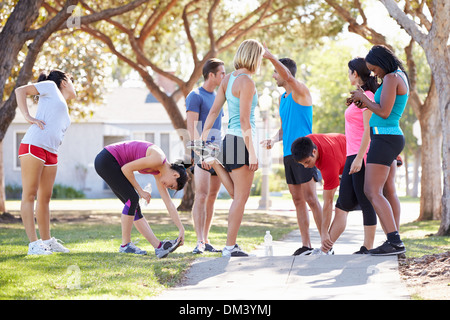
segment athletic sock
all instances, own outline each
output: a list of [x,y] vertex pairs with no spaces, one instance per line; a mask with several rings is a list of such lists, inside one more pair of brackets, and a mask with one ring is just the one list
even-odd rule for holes
[[233,246],[225,246],[226,249],[231,251],[235,246],[236,245],[231,245]]
[[158,249],[161,248],[162,244],[162,242],[160,242],[158,248]]
[[400,235],[399,235],[398,231],[393,231],[395,232],[388,233],[387,236],[387,240],[391,243],[401,243]]

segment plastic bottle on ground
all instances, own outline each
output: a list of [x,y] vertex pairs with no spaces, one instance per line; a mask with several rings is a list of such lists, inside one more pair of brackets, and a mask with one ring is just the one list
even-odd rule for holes
[[272,241],[273,239],[271,233],[270,235],[270,231],[266,231],[266,233],[264,237],[265,255],[266,256],[273,256],[273,246]]

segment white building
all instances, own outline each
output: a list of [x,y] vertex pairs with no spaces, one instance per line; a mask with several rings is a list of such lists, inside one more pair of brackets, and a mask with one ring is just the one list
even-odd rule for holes
[[[94,161],[97,154],[102,150],[105,145],[124,140],[145,140],[153,142],[161,147],[170,162],[182,157],[184,151],[182,143],[171,122],[165,109],[154,97],[150,95],[148,89],[135,87],[120,87],[107,94],[105,105],[99,107],[92,118],[85,120],[73,121],[66,133],[58,154],[58,171],[55,183],[70,186],[83,191],[90,198],[97,198],[114,196],[111,191],[97,174],[94,168]],[[17,153],[22,138],[29,126],[18,109],[15,118],[6,133],[3,143],[5,185],[21,185],[20,161],[18,160]],[[154,183],[154,178],[150,175],[136,174],[138,182],[144,186],[150,182]],[[38,105],[30,103],[30,114],[35,114]],[[153,189],[157,193],[156,185]]]
[[[161,147],[170,162],[183,158],[184,150],[183,143],[174,128],[165,109],[149,92],[147,88],[139,87],[120,87],[107,94],[105,104],[97,109],[93,117],[89,119],[72,122],[66,133],[58,155],[58,170],[55,183],[73,187],[78,190],[82,190],[88,198],[97,198],[114,197],[113,193],[96,172],[94,168],[94,161],[97,154],[102,150],[104,146],[115,142],[127,140],[144,140],[152,142]],[[17,156],[20,143],[22,138],[29,126],[18,109],[15,118],[8,129],[3,142],[5,185],[22,185],[21,179],[20,162]],[[142,187],[151,182],[154,196],[159,196],[153,176],[136,173],[136,178]],[[260,119],[259,108],[256,112],[258,132],[256,142],[258,153],[262,153],[258,142],[264,137],[263,123]],[[34,115],[38,105],[29,103],[30,114]],[[223,130],[226,131],[228,117],[226,111],[223,120]],[[185,110],[184,99],[179,104],[180,111],[184,114]],[[277,151],[272,150],[272,157],[280,156]],[[176,196],[181,197],[183,193],[179,191]],[[261,155],[259,168],[262,168]],[[272,131],[278,129],[273,127]]]

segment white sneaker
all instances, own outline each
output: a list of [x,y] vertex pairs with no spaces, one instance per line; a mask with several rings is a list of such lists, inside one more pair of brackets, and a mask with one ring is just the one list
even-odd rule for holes
[[222,251],[222,256],[225,257],[245,257],[249,255],[241,249],[238,245],[239,244],[235,244],[232,249],[230,249],[225,246],[223,250]]
[[28,255],[47,255],[52,254],[52,252],[49,247],[45,244],[44,244],[42,240],[39,239],[39,240],[29,243],[29,246]]
[[204,253],[205,249],[205,244],[203,242],[199,241],[197,241],[197,245],[196,246],[192,252],[194,254],[200,254]]
[[70,252],[70,250],[66,248],[61,244],[64,243],[60,240],[53,237],[52,238],[48,240],[44,240],[43,243],[49,247],[52,253],[53,252],[61,252],[66,253]]
[[324,253],[326,252],[324,252],[319,248],[315,248],[312,252],[311,255],[334,255],[334,251],[332,247],[328,252]]

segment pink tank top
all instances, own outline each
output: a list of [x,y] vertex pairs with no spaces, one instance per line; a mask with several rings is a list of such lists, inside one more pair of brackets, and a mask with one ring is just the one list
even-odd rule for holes
[[[118,162],[121,167],[128,163],[144,157],[145,157],[148,148],[154,144],[146,141],[141,141],[135,140],[133,141],[129,141],[121,142],[109,145],[104,148],[111,153]],[[154,171],[150,172],[147,168],[143,170],[139,170],[139,173],[156,175],[160,173],[159,171]],[[163,164],[167,161],[164,159]]]
[[[358,153],[361,143],[364,131],[363,112],[367,109],[360,109],[353,103],[345,110],[345,129],[346,143],[347,156],[355,155]],[[374,94],[370,91],[365,91],[365,93],[372,101],[374,98]],[[367,154],[369,147],[368,147],[365,154]]]

